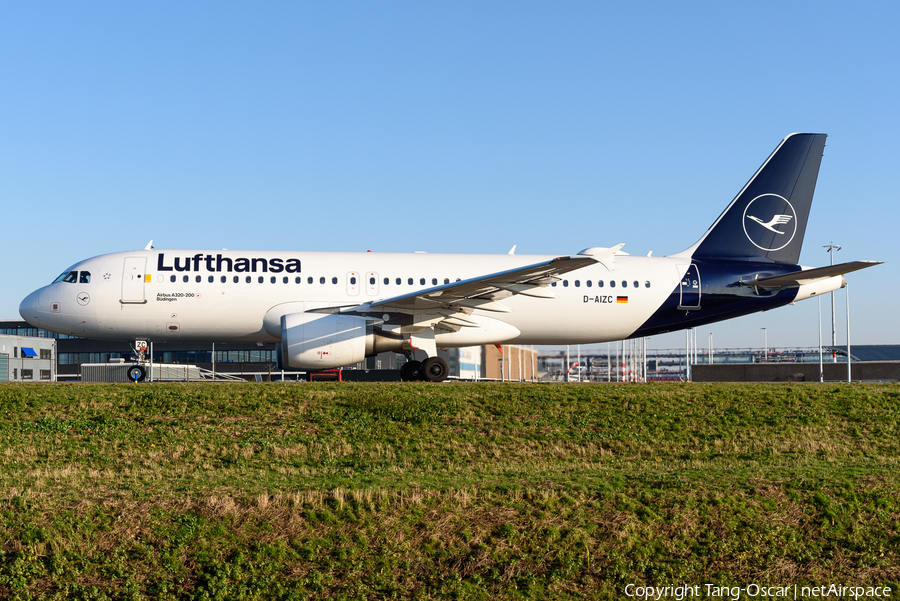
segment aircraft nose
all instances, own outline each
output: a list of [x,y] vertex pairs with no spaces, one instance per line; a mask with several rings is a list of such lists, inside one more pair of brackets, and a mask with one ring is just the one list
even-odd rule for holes
[[40,321],[39,303],[41,290],[37,290],[28,295],[20,304],[19,313],[22,318],[33,325]]

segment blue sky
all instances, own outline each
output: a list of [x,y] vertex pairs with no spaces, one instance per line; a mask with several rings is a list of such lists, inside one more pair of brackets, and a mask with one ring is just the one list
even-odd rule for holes
[[[49,3],[0,4],[0,196],[3,212],[0,318],[17,318],[20,299],[81,258],[144,246],[152,238],[157,247],[506,253],[514,243],[520,254],[561,254],[624,242],[630,254],[679,252],[696,241],[784,136],[797,130],[829,133],[801,262],[812,267],[829,263],[821,246],[833,240],[844,247],[836,260],[874,259],[887,264],[850,275],[853,344],[899,343],[897,250],[898,82],[900,4],[887,2],[684,2],[680,3],[392,2]],[[713,333],[716,347],[761,346],[764,326],[771,346],[814,346],[817,342],[816,302],[806,303],[699,329],[698,341]],[[683,333],[654,339],[654,346],[681,346]],[[838,292],[838,341],[843,343],[844,292]]]

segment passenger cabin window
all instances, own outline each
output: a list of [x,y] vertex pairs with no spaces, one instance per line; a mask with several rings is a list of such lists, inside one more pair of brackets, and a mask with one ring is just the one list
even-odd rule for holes
[[209,277],[208,275],[208,281],[209,283],[213,283],[214,281],[214,276],[210,275]]
[[236,283],[240,282],[239,281],[239,276],[234,276],[233,278],[233,282]]
[[413,278],[408,278],[408,285],[413,285]]
[[383,279],[384,285],[389,285],[390,278],[386,277]]
[[262,284],[263,282],[264,284],[264,278],[263,276],[259,276],[258,279],[258,283]]
[[308,284],[313,284],[314,282],[313,276],[312,278],[311,276],[307,278]]
[[[376,281],[375,277],[370,277],[369,282],[370,285],[375,285]],[[385,283],[387,283],[386,281]]]
[[250,276],[246,276],[245,281],[248,284],[252,282],[252,277]]
[[420,278],[420,285],[425,285],[426,281],[425,278]]
[[87,271],[82,271],[80,272],[79,281],[80,283],[85,284],[90,283],[91,279],[91,273]]
[[438,282],[437,278],[433,278],[432,281],[432,285],[437,285],[438,283]]
[[301,282],[301,276],[300,278],[299,276],[295,278],[295,282],[296,284],[300,284]]
[[650,288],[651,284],[650,285],[650,281],[645,281],[645,286],[646,288]]
[[[284,278],[283,276],[283,282],[284,284],[288,284],[289,283],[289,279],[286,275]],[[298,280],[299,282],[299,277]]]
[[450,279],[445,277],[443,282],[445,285],[450,283]]
[[633,287],[638,288],[639,288],[639,283],[638,281],[634,281],[633,283]]
[[198,274],[195,278],[195,280],[198,284],[199,283],[202,281],[202,277],[199,275]]
[[183,277],[183,282],[187,283],[189,280],[189,276],[185,275]]
[[592,287],[592,282],[591,280],[587,280],[586,283],[586,287]]
[[324,277],[320,277],[320,284],[325,284],[326,282],[326,278]]
[[398,277],[395,281],[396,285],[401,285],[402,281],[402,279]]
[[333,277],[332,280],[332,284],[336,285],[338,283],[338,279],[337,277]]
[[564,280],[563,282],[563,286],[567,288],[569,283],[568,280]]
[[575,287],[580,287],[580,280],[575,280],[574,283]]
[[350,280],[350,284],[355,285],[356,283],[356,277],[351,277]]
[[613,280],[611,281],[610,282],[610,287],[615,287],[615,285],[616,285],[614,280]]
[[598,287],[602,288],[603,286],[604,288],[604,281],[600,280],[602,281],[598,281]]
[[170,282],[174,283],[175,281],[176,283],[176,277],[175,275],[171,275],[170,278]]

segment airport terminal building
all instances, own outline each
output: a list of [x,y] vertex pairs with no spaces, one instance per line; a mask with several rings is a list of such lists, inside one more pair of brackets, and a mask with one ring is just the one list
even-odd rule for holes
[[[111,363],[118,359],[131,360],[136,355],[131,342],[80,338],[55,333],[34,327],[21,320],[0,321],[0,339],[28,339],[24,342],[5,344],[10,349],[10,381],[21,381],[22,377],[14,378],[12,369],[22,369],[21,360],[13,356],[20,352],[12,349],[31,348],[40,356],[39,350],[53,348],[51,380],[76,381],[80,378],[82,364]],[[171,342],[153,344],[153,363],[196,365],[204,369],[243,375],[251,379],[259,374],[267,375],[276,371],[276,354],[275,345],[204,343],[176,343]],[[30,365],[34,381],[41,379],[39,369],[50,369],[50,365],[25,364],[25,370]]]
[[[580,355],[551,352],[542,355],[530,347],[512,345],[471,347],[438,352],[448,361],[451,377],[469,380],[620,382],[649,380],[662,381],[818,381],[818,353],[813,349],[776,350],[750,349],[721,349],[711,356],[704,351],[688,359],[684,350],[652,350],[642,358],[625,352],[625,344],[620,349],[605,353]],[[130,342],[80,338],[57,334],[33,327],[21,320],[0,321],[0,382],[82,381],[82,365],[133,361],[136,353]],[[192,342],[160,342],[153,345],[152,362],[156,364],[195,366],[204,372],[250,380],[310,379],[309,371],[277,369],[276,344]],[[853,380],[900,380],[900,345],[853,346]],[[389,352],[367,358],[364,362],[342,369],[340,378],[348,380],[399,380],[399,369],[406,360],[402,355]],[[847,380],[846,348],[836,347],[826,349],[825,380],[836,381]]]
[[42,381],[46,382],[57,381],[57,340],[53,338],[36,336],[35,328],[28,328],[31,332],[19,334],[17,328],[15,334],[7,334],[8,328],[2,328],[0,332],[0,382],[21,382]]

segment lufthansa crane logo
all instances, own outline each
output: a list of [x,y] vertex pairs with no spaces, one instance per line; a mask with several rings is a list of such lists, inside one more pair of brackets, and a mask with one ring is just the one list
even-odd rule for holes
[[797,230],[797,223],[796,212],[788,200],[778,194],[763,194],[750,201],[745,209],[743,217],[743,228],[748,240],[758,248],[765,251],[776,251],[785,248],[793,239]]

